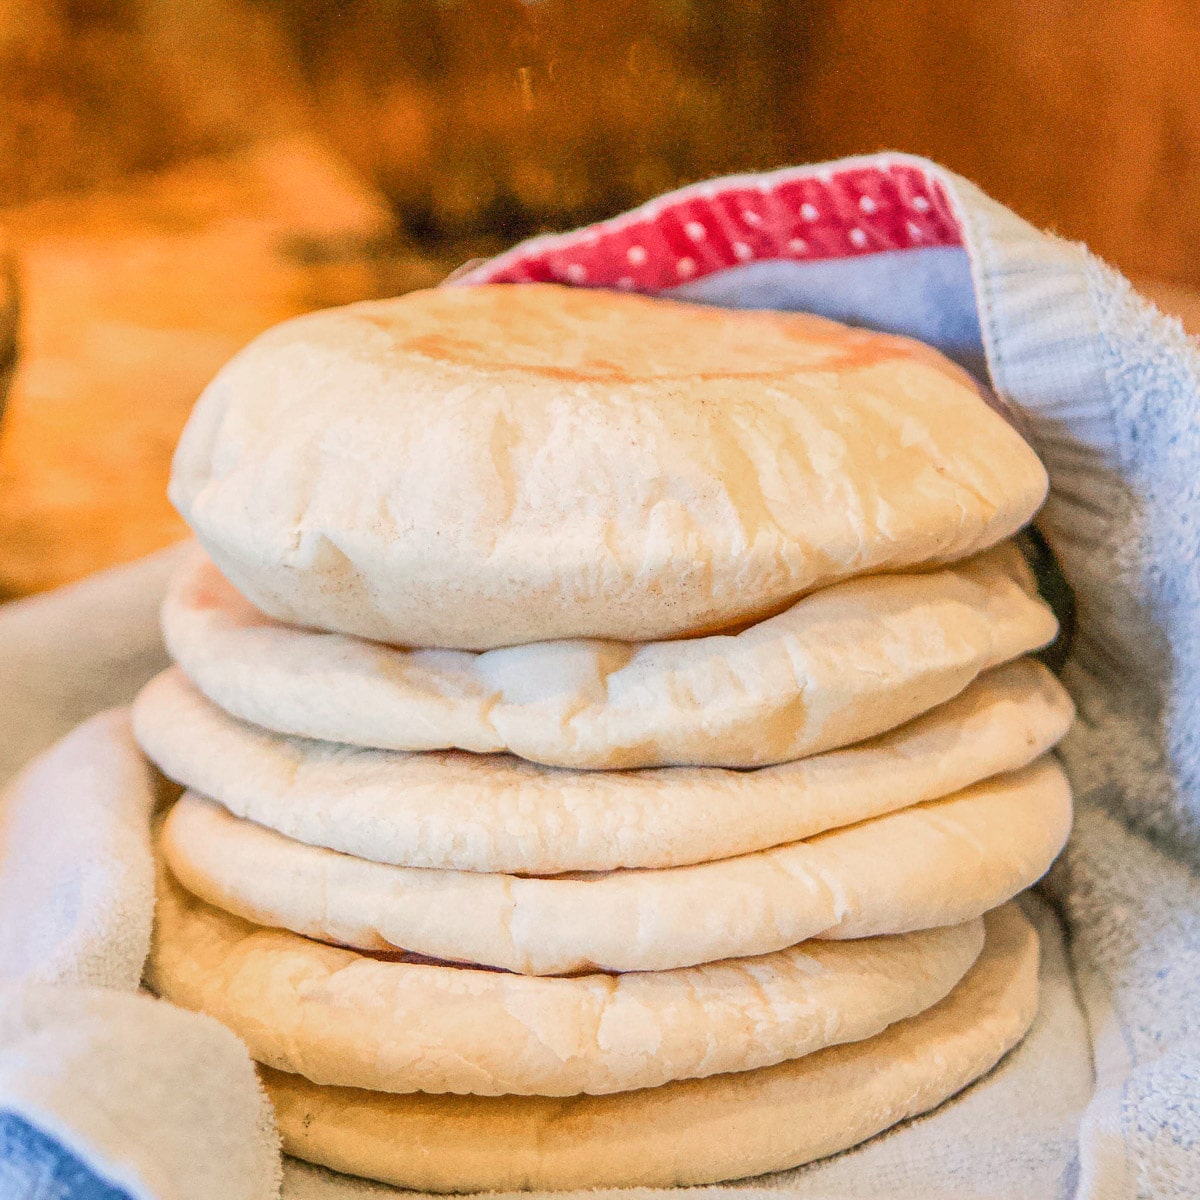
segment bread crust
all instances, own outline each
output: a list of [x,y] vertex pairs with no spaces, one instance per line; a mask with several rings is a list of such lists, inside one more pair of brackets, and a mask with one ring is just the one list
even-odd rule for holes
[[722,630],[779,612],[807,591],[853,575],[958,560],[1001,541],[1026,523],[1044,500],[1048,479],[1034,452],[985,402],[967,375],[927,346],[801,314],[733,311],[603,291],[518,285],[433,290],[311,314],[269,329],[225,366],[199,400],[177,447],[169,496],[225,574],[257,607],[281,620],[406,646],[480,650],[574,636],[640,642]]

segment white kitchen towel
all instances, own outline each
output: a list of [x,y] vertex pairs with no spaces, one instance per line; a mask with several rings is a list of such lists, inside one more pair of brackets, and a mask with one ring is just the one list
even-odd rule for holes
[[[108,1193],[134,1200],[257,1200],[277,1194],[281,1169],[272,1115],[245,1050],[235,1036],[212,1019],[181,1010],[140,993],[71,984],[52,986],[32,983],[0,986],[0,1105],[9,1118],[0,1124],[0,1195],[7,1200],[88,1200]],[[65,1171],[76,1176],[69,1191],[62,1182]]]
[[[259,1200],[276,1192],[281,1168],[272,1115],[244,1047],[220,1024],[137,993],[150,940],[154,887],[149,825],[157,797],[152,775],[133,738],[127,708],[106,710],[77,726],[15,779],[0,799],[0,1111],[0,1195],[7,1200],[44,1195],[45,1200],[113,1195],[146,1200]],[[60,645],[50,666],[65,681],[72,673],[69,645]],[[144,570],[129,582],[145,591]],[[66,604],[77,607],[78,592]]]
[[[948,1197],[1182,1197],[1200,1194],[1200,807],[1200,362],[1193,343],[1084,249],[1040,233],[963,181],[926,161],[897,154],[699,184],[590,229],[535,240],[457,275],[456,284],[539,279],[677,295],[726,306],[803,309],[922,338],[941,347],[992,387],[997,402],[1032,441],[1051,471],[1052,496],[1040,520],[1078,597],[1079,635],[1064,675],[1082,715],[1063,752],[1081,801],[1078,825],[1051,887],[1067,932],[1074,981],[1053,969],[1057,941],[1048,928],[1046,1003],[1032,1036],[995,1074],[932,1116],[828,1162],[716,1192],[773,1190],[820,1198],[880,1195]],[[160,652],[140,614],[152,605],[160,565],[151,563],[0,614],[0,730],[17,729],[10,757],[22,758],[87,712],[121,702]],[[80,1134],[54,1160],[57,1130],[1,1088],[0,1162],[103,1173],[120,1149]],[[308,1200],[381,1193],[380,1189],[289,1164],[283,1194]],[[162,1073],[199,1097],[203,1084],[164,1059]],[[1074,998],[1076,985],[1092,1034],[1094,1077]],[[226,1090],[206,1098],[233,1111],[253,1098]],[[31,1058],[19,1056],[0,1078],[14,1078]],[[136,1141],[143,1133],[134,1125],[112,1133]],[[37,643],[38,652],[22,654],[13,639]],[[247,1147],[263,1135],[245,1121]]]

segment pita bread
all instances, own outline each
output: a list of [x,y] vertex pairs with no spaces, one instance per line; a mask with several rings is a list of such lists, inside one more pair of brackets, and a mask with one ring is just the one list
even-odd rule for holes
[[868,1040],[830,1048],[773,1067],[682,1082],[613,1096],[572,1098],[397,1095],[318,1086],[297,1075],[261,1069],[287,1153],[343,1171],[418,1190],[476,1192],[707,1184],[790,1168],[845,1149],[905,1119],[930,1110],[992,1068],[1027,1033],[1037,1007],[1038,935],[1014,906],[989,914],[984,951],[961,983],[940,1003]]
[[279,732],[368,747],[416,751],[455,747],[479,753],[504,751],[550,765],[610,769],[670,765],[763,766],[863,740],[910,719],[958,694],[978,673],[1049,643],[1058,628],[1018,550],[1009,544],[968,563],[928,573],[851,580],[815,594],[739,634],[637,646],[581,641],[534,645],[477,655],[443,651],[412,652],[279,625],[255,611],[201,555],[182,568],[169,590],[163,611],[164,634],[173,657],[206,695],[231,714]]
[[766,954],[815,936],[855,938],[954,924],[979,916],[1034,883],[1047,870],[1068,836],[1071,818],[1070,790],[1058,765],[1045,759],[1022,771],[990,780],[952,796],[800,842],[736,858],[687,867],[540,878],[385,866],[305,845],[230,815],[214,802],[187,795],[174,809],[163,830],[163,852],[184,887],[222,908],[254,921],[369,950],[396,950],[538,975],[585,971],[658,971],[728,958]]
[[177,670],[150,683],[135,705],[135,725],[142,745],[167,775],[219,801],[233,812],[301,841],[396,865],[524,874],[637,867],[665,867],[729,857],[796,840],[948,794],[992,775],[1023,767],[1057,743],[1069,726],[1073,710],[1065,691],[1044,667],[1024,659],[984,675],[953,700],[900,728],[846,749],[750,772],[710,768],[666,768],[634,772],[574,772],[541,767],[509,756],[368,751],[274,735],[227,716],[197,693]]
[[862,1039],[939,1001],[971,966],[983,943],[981,922],[898,937],[795,947],[761,958],[725,961],[681,971],[537,979],[495,971],[379,959],[244,922],[187,895],[164,870],[147,981],[158,994],[182,1007],[208,1013],[239,1034],[255,1059],[319,1082],[392,1091],[559,1095],[607,1093],[775,1063],[837,1042]]
[[724,310],[609,292],[520,285],[434,290],[312,314],[269,329],[227,364],[202,395],[180,440],[173,466],[170,497],[225,574],[258,608],[281,620],[407,646],[480,650],[574,636],[646,641],[725,629],[779,611],[807,591],[852,575],[964,558],[1009,536],[1031,518],[1046,496],[1047,475],[1031,449],[986,403],[968,376],[926,346],[800,314]]

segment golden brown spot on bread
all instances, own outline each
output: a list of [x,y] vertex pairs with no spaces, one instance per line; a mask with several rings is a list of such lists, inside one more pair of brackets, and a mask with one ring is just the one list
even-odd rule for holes
[[634,373],[603,357],[583,355],[571,367],[558,364],[499,360],[494,347],[441,334],[425,334],[406,339],[398,344],[399,349],[433,359],[481,368],[491,372],[525,372],[569,382],[586,381],[631,382],[639,379],[668,378],[711,380],[730,378],[768,380],[800,370],[843,372],[867,369],[888,362],[917,357],[907,345],[886,339],[863,340],[857,344],[839,344],[831,339],[827,342],[831,353],[810,363],[759,369],[732,369],[711,371],[657,370]]
[[586,354],[572,367],[541,363],[508,362],[498,361],[495,345],[434,333],[407,338],[399,343],[399,349],[442,361],[456,362],[493,371],[525,371],[566,381],[596,380],[629,381],[635,377],[610,360]]
[[725,379],[773,380],[807,372],[852,373],[899,361],[918,361],[952,375],[959,370],[929,348],[903,338],[848,327],[812,314],[751,310],[732,310],[597,290],[564,288],[553,285],[500,285],[426,293],[411,307],[402,300],[359,311],[359,318],[383,331],[398,352],[497,374],[520,373],[571,383],[591,381],[624,384],[650,379],[710,381]]

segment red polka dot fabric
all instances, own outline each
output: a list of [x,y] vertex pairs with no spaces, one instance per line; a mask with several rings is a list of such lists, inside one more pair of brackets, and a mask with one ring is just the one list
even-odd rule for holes
[[962,245],[962,229],[942,185],[914,164],[884,162],[835,168],[797,168],[759,176],[742,176],[693,186],[657,199],[618,218],[565,234],[535,238],[490,261],[458,275],[455,284],[542,282],[658,292],[734,267],[765,261],[813,262],[895,251]]

